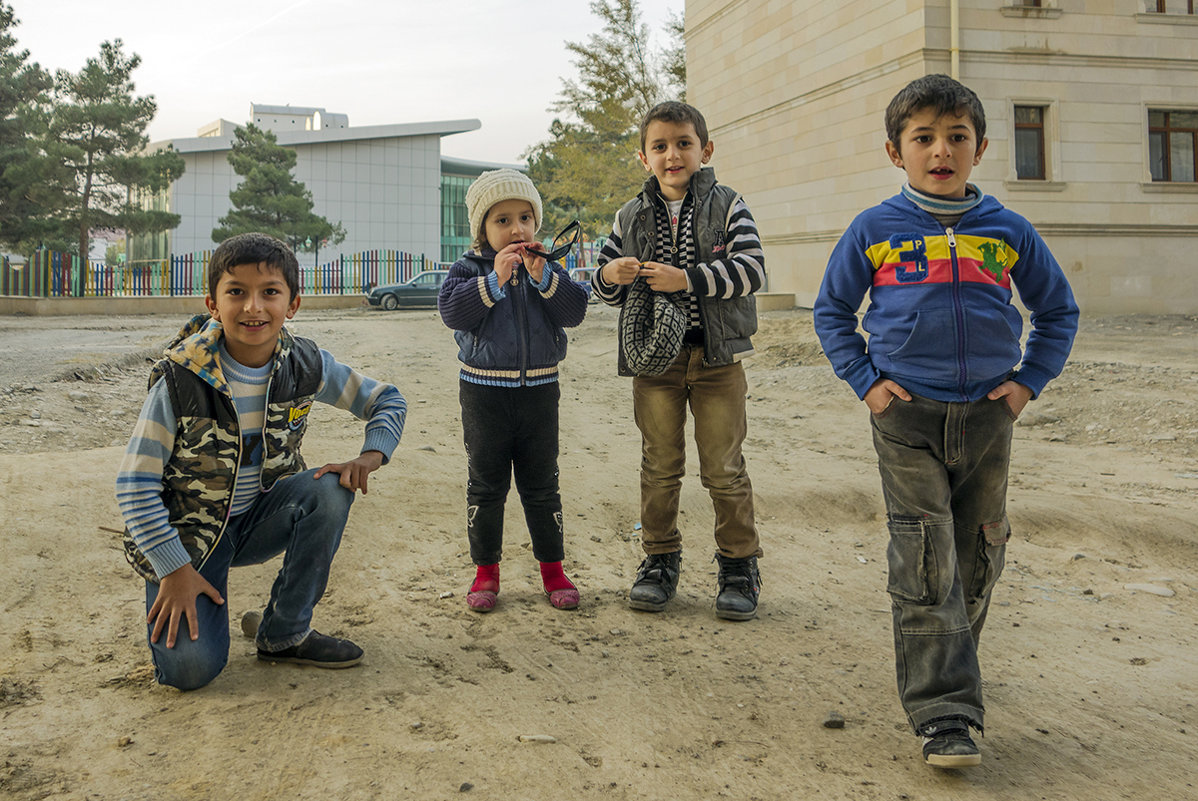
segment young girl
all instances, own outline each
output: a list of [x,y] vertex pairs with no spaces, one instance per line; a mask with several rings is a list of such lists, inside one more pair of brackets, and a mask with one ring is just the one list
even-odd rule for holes
[[467,189],[466,200],[473,245],[452,267],[437,299],[441,318],[453,330],[459,346],[461,414],[468,457],[467,526],[471,557],[478,570],[467,597],[468,608],[484,613],[494,608],[498,597],[504,506],[513,471],[545,591],[555,609],[574,609],[579,604],[579,593],[563,571],[563,517],[558,481],[558,363],[566,354],[566,336],[562,328],[578,326],[586,315],[587,293],[561,266],[536,255],[542,247],[533,239],[541,224],[542,198],[527,176],[508,168],[484,173]]

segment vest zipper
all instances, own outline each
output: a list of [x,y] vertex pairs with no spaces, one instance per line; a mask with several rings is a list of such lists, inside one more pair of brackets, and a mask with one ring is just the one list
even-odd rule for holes
[[520,386],[526,385],[528,360],[528,336],[527,311],[525,307],[526,296],[524,292],[524,284],[531,280],[526,276],[523,285],[514,273],[510,282],[517,322],[517,338],[519,358]]
[[[234,465],[232,480],[226,507],[226,512],[217,537],[214,541],[197,568],[197,571],[203,567],[214,552],[222,540],[231,516],[232,503],[236,493],[238,476],[244,446],[244,442],[241,433],[240,419],[235,406],[230,398],[221,394],[222,402],[227,402],[232,411],[237,427],[237,454]],[[267,390],[269,398],[269,380]],[[265,440],[264,442],[264,458],[265,456]],[[264,431],[265,429],[265,414],[264,416]]]

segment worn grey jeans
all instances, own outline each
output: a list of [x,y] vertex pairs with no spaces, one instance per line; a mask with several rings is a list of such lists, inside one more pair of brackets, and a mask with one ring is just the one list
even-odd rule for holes
[[871,415],[874,444],[878,455],[890,535],[888,591],[892,599],[898,693],[911,725],[916,730],[933,719],[962,715],[980,729],[983,725],[983,705],[977,647],[993,588],[1002,571],[1009,531],[1005,507],[1013,416],[1006,401],[940,402],[913,395],[908,403],[896,398],[881,415]]

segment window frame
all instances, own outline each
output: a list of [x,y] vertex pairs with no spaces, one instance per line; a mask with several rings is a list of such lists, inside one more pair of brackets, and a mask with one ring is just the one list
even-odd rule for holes
[[[1048,181],[1048,166],[1046,138],[1046,125],[1048,114],[1048,108],[1043,105],[1035,105],[1017,102],[1012,104],[1012,125],[1014,134],[1012,138],[1012,146],[1015,162],[1015,179],[1019,181]],[[1019,174],[1019,132],[1021,131],[1032,130],[1037,133],[1037,159],[1040,170],[1039,175],[1031,176],[1024,176]],[[1040,116],[1039,122],[1035,124],[1027,123],[1021,123],[1018,118],[1020,109],[1034,109],[1038,111]]]
[[[1166,185],[1191,187],[1198,186],[1198,122],[1192,127],[1172,127],[1169,115],[1175,113],[1198,114],[1198,108],[1189,108],[1172,106],[1166,107],[1162,104],[1144,104],[1145,137],[1144,141],[1146,182],[1155,186]],[[1187,181],[1172,179],[1172,150],[1170,143],[1172,133],[1188,133],[1191,137],[1192,168],[1194,177]],[[1164,177],[1159,179],[1154,176],[1152,170],[1152,140],[1154,134],[1161,135],[1163,161],[1162,170]],[[1165,125],[1154,127],[1150,117],[1155,113],[1165,114]]]
[[[1060,126],[1059,103],[1058,99],[1039,96],[1013,96],[1006,99],[1007,114],[1006,129],[1009,142],[1007,176],[1003,183],[1005,188],[1011,191],[1040,191],[1057,192],[1066,189],[1061,164]],[[1041,154],[1043,178],[1020,178],[1018,174],[1016,152],[1016,107],[1033,107],[1041,109]]]
[[[1153,14],[1174,14],[1174,16],[1182,16],[1194,13],[1194,0],[1186,0],[1186,11],[1169,11],[1169,0],[1148,0],[1144,6],[1144,13]],[[1172,0],[1175,2],[1179,0]]]
[[1171,14],[1182,14],[1195,15],[1195,0],[1187,0],[1187,10],[1183,12],[1181,11],[1169,11],[1167,7],[1168,5],[1168,0],[1155,0],[1155,10],[1151,9],[1146,9],[1147,13]]

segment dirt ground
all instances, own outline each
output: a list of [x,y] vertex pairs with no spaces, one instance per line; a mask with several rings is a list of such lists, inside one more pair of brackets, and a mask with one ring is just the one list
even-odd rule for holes
[[[114,472],[144,394],[145,359],[182,325],[183,317],[0,318],[0,799],[790,799],[1177,799],[1198,797],[1198,402],[1198,317],[1084,319],[1072,362],[1017,425],[1009,509],[1014,534],[980,651],[988,701],[982,767],[958,772],[925,768],[896,699],[885,567],[886,528],[865,410],[824,361],[806,311],[765,313],[750,363],[748,456],[764,549],[761,612],[754,622],[730,623],[715,619],[710,502],[692,474],[683,489],[685,553],[679,594],[665,615],[632,612],[623,600],[641,557],[637,527],[639,437],[632,422],[630,384],[615,375],[615,312],[593,305],[563,368],[561,476],[567,523],[567,570],[583,592],[577,612],[554,611],[541,592],[516,502],[510,503],[500,606],[486,617],[467,611],[463,598],[472,574],[463,526],[465,465],[456,398],[455,347],[434,312],[300,312],[293,327],[349,363],[400,386],[411,408],[402,444],[355,505],[315,626],[361,643],[368,657],[357,669],[326,671],[257,662],[250,639],[235,638],[226,670],[212,685],[188,695],[154,685],[142,626],[143,590],[118,549]],[[362,425],[337,409],[316,408],[305,448],[310,465],[357,454]],[[278,563],[233,571],[228,601],[233,616],[263,605]],[[824,726],[834,712],[844,728]]]

